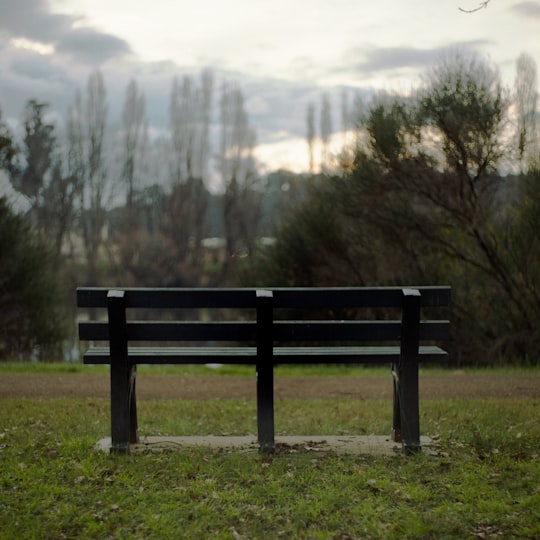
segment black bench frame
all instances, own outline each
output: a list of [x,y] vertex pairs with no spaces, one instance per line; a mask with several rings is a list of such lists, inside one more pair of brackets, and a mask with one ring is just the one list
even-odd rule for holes
[[[420,450],[418,362],[438,362],[447,358],[447,353],[438,346],[420,343],[449,339],[449,322],[445,320],[420,320],[420,309],[450,306],[450,287],[430,287],[221,289],[140,289],[77,288],[77,304],[79,308],[107,308],[108,320],[99,322],[87,321],[78,323],[80,340],[94,342],[110,342],[105,346],[91,346],[84,355],[84,364],[110,364],[111,404],[111,451],[127,453],[131,444],[139,442],[136,401],[136,364],[251,364],[256,366],[258,443],[262,452],[274,452],[274,364],[391,364],[394,388],[393,409],[393,440],[403,444],[403,450],[408,453]],[[132,309],[255,309],[255,319],[214,322],[186,321],[145,321],[128,319],[127,310]],[[343,311],[352,308],[398,308],[401,312],[401,320],[342,320]],[[273,318],[276,309],[285,310],[324,310],[335,314],[323,320],[286,320]],[[136,342],[159,342],[151,346],[130,346]],[[170,342],[188,342],[189,346],[171,346]],[[192,342],[205,342],[204,346],[191,346]],[[367,347],[365,342],[377,342]],[[393,345],[380,345],[390,341]]]

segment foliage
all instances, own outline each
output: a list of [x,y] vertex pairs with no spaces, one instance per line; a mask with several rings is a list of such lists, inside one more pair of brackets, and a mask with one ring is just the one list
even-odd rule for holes
[[12,175],[12,181],[14,188],[24,194],[31,202],[33,209],[37,210],[41,203],[42,194],[47,184],[47,176],[53,166],[53,153],[56,143],[53,125],[46,122],[44,117],[48,106],[31,99],[26,106],[24,126],[25,130],[24,143],[24,165]]
[[[270,459],[252,451],[243,452],[185,448],[170,452],[127,456],[110,456],[94,451],[93,444],[108,430],[108,404],[104,399],[3,400],[0,412],[0,452],[3,470],[0,493],[0,538],[278,538],[489,538],[533,538],[539,535],[540,478],[538,464],[538,446],[540,442],[538,400],[439,400],[423,402],[425,430],[439,440],[439,456],[339,456],[302,448],[285,449]],[[249,434],[253,428],[254,407],[252,402],[236,400],[204,401],[146,401],[141,408],[144,426],[151,426],[151,433],[206,433],[209,428]],[[377,432],[387,423],[388,402],[350,400],[278,402],[281,433],[358,433],[359,426],[368,433]]]
[[48,104],[30,100],[25,107],[24,134],[22,147],[12,157],[12,161],[6,168],[10,175],[11,183],[15,190],[24,195],[29,204],[29,209],[25,217],[43,237],[51,248],[54,255],[53,264],[55,271],[60,269],[63,244],[74,222],[74,200],[79,190],[78,179],[71,175],[65,175],[58,154],[58,147],[54,124],[47,122]]
[[253,265],[256,282],[319,285],[451,284],[453,288],[454,307],[451,316],[454,340],[451,358],[455,364],[495,363],[500,358],[516,358],[525,363],[533,360],[540,341],[540,292],[536,260],[539,193],[536,168],[521,176],[504,176],[500,173],[502,157],[512,155],[508,137],[508,101],[497,71],[485,61],[457,53],[446,58],[427,74],[424,85],[413,98],[377,95],[364,119],[354,160],[339,177],[329,178],[323,186],[316,185],[308,202],[289,217],[278,232],[276,245],[260,256],[260,262]]
[[17,152],[13,139],[13,135],[8,127],[2,120],[2,113],[0,108],[0,169],[10,170],[13,165],[13,161]]
[[43,359],[53,356],[59,357],[59,345],[64,336],[63,323],[59,308],[60,298],[52,267],[50,253],[39,237],[21,217],[13,213],[4,197],[0,199],[0,358],[24,358],[34,354]]
[[249,285],[284,286],[311,286],[333,284],[342,279],[351,283],[350,274],[354,272],[354,268],[344,268],[346,255],[349,248],[340,223],[335,217],[335,193],[331,190],[332,180],[322,176],[317,187],[313,189],[311,198],[293,209],[277,232],[278,242],[275,246],[262,248],[246,270],[242,279]]
[[442,138],[442,148],[448,169],[473,180],[479,180],[483,174],[495,170],[498,161],[502,155],[501,137],[504,117],[508,104],[503,91],[498,71],[483,60],[475,56],[465,56],[459,52],[445,58],[428,73],[427,86],[420,96],[420,116],[425,126],[433,126]]

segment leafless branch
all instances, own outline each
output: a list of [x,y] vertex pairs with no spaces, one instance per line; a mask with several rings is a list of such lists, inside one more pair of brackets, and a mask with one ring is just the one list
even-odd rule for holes
[[479,10],[487,8],[487,7],[491,0],[483,0],[476,8],[470,9],[466,9],[459,7],[458,9],[463,12],[466,13],[473,13],[479,11]]

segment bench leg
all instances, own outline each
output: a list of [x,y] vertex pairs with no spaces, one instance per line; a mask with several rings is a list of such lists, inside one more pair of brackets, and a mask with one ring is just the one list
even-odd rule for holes
[[399,394],[399,368],[397,364],[392,364],[393,388],[393,419],[392,440],[395,442],[402,442],[401,421],[401,412]]
[[419,420],[419,398],[418,375],[418,363],[414,361],[399,367],[394,376],[394,415],[393,438],[394,442],[402,442],[404,454],[412,454],[421,450]]
[[130,443],[134,444],[139,442],[138,427],[137,409],[136,396],[136,377],[137,365],[131,367],[130,374],[130,394],[129,398],[130,404]]
[[404,369],[402,372],[402,378],[403,382],[400,386],[402,390],[400,393],[400,400],[402,412],[402,435],[404,452],[408,454],[417,452],[421,450],[419,422],[419,408],[418,385],[418,370],[415,375],[413,369]]
[[129,453],[130,443],[138,442],[135,386],[136,378],[136,366],[129,365],[128,356],[125,291],[111,290],[107,295],[110,341],[111,368],[110,375],[111,397],[111,452],[122,453]]
[[271,453],[275,452],[274,427],[274,387],[273,364],[273,295],[271,291],[263,290],[256,290],[257,312],[257,362],[256,366],[257,386],[257,423],[259,447],[262,453]]
[[419,338],[420,310],[420,294],[418,290],[404,289],[401,346],[401,356],[398,368],[397,377],[401,435],[404,453],[409,454],[421,451],[419,421],[419,384],[418,379],[419,375],[418,364]]
[[111,367],[111,452],[120,453],[129,453],[130,444],[137,443],[138,439],[136,402],[136,366],[120,366],[112,364]]
[[274,397],[273,364],[268,365],[258,364],[257,367],[257,417],[258,439],[259,446],[262,453],[272,453],[275,451],[274,428]]

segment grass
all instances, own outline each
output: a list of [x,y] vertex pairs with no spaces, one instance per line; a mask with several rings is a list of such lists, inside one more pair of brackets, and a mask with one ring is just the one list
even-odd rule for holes
[[[305,451],[279,453],[270,458],[251,452],[188,449],[158,454],[113,456],[94,451],[96,441],[109,433],[109,401],[97,399],[1,399],[0,404],[0,539],[123,538],[133,539],[196,538],[322,538],[540,538],[540,400],[427,400],[422,403],[422,431],[440,441],[440,456],[337,456]],[[247,434],[255,431],[255,404],[249,400],[211,400],[203,401],[139,401],[140,424],[146,430],[142,435],[171,434]],[[277,434],[329,434],[388,433],[391,403],[380,400],[335,400],[288,400],[276,402]]]
[[[0,373],[21,374],[109,374],[109,367],[100,365],[85,365],[81,363],[53,363],[5,362],[0,364]],[[201,365],[182,365],[178,366],[172,365],[139,365],[138,369],[140,373],[146,374],[165,375],[171,374],[215,376],[233,375],[244,376],[253,376],[255,366],[231,365],[224,365],[218,368]],[[359,366],[336,366],[322,365],[304,366],[285,365],[276,367],[276,374],[283,376],[296,376],[300,375],[307,376],[312,375],[316,376],[347,375],[380,376],[381,373],[388,374],[388,368]]]
[[[61,362],[46,363],[32,362],[0,362],[0,374],[108,374],[110,367],[102,365],[86,365],[76,362],[71,363]],[[356,376],[371,377],[388,376],[388,366],[365,366],[323,365],[319,364],[310,366],[298,365],[282,365],[275,368],[276,375],[283,376]],[[138,369],[140,373],[145,374],[167,375],[169,374],[222,376],[226,375],[253,376],[254,366],[230,365],[225,365],[217,369],[205,366],[189,365],[182,366],[166,365],[139,365]],[[503,374],[528,375],[533,374],[540,375],[540,365],[533,367],[522,367],[504,366],[493,368],[467,368],[459,371],[468,374]],[[420,374],[449,374],[449,368],[437,366],[425,366],[420,368]]]

